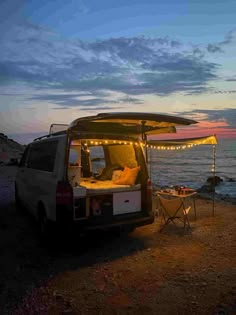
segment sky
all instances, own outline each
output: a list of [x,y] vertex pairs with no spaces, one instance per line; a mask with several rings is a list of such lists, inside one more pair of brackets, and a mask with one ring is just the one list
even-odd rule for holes
[[22,143],[27,143],[36,137],[48,133],[51,123],[69,123],[79,117],[94,115],[101,112],[148,112],[175,115],[197,120],[199,123],[187,129],[177,129],[176,137],[191,137],[215,134],[220,138],[236,138],[236,0],[203,0],[98,0],[0,0],[0,131]]

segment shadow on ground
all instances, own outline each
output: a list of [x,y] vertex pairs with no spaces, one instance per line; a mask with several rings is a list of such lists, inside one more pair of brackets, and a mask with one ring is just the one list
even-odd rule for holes
[[60,234],[55,237],[52,243],[47,246],[43,245],[40,241],[37,226],[35,220],[25,211],[18,212],[13,201],[12,203],[3,205],[0,218],[0,249],[1,253],[0,270],[0,308],[3,313],[9,311],[17,305],[22,300],[23,296],[33,288],[39,286],[57,274],[69,270],[78,269],[89,266],[113,260],[133,254],[134,252],[141,251],[147,247],[147,239],[140,237],[134,233],[128,234],[119,230],[105,231],[94,231],[87,234],[81,234],[69,231]]

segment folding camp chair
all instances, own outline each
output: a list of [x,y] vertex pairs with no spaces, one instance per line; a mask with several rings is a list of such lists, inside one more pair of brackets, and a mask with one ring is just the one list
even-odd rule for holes
[[165,227],[165,226],[171,223],[175,224],[175,221],[179,221],[183,223],[185,229],[185,227],[186,227],[190,228],[190,224],[188,218],[188,214],[191,208],[192,207],[185,208],[183,199],[179,197],[178,197],[171,199],[164,198],[163,196],[158,195],[159,203],[159,209],[164,222],[160,230],[161,232]]

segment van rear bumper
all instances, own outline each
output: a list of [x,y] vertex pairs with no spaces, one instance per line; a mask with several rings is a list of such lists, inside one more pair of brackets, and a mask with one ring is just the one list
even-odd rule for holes
[[75,228],[86,230],[101,230],[108,229],[116,227],[123,227],[134,228],[146,225],[152,224],[154,221],[154,215],[148,216],[143,216],[137,215],[139,216],[133,216],[125,218],[122,215],[120,218],[116,218],[116,219],[109,222],[94,222],[93,220],[79,221],[74,221],[73,224]]
[[148,212],[143,210],[144,211],[139,212],[122,214],[118,215],[114,215],[110,212],[104,214],[106,215],[92,216],[78,219],[74,218],[71,209],[57,208],[57,225],[61,227],[61,228],[65,227],[69,227],[73,226],[78,230],[87,230],[108,229],[114,227],[120,227],[125,226],[129,227],[129,226],[133,228],[150,224],[154,223],[154,214],[152,211]]

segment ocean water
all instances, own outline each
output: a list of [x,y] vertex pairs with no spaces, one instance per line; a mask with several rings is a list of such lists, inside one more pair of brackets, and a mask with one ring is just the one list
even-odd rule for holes
[[[149,158],[149,168],[153,184],[160,186],[185,185],[183,186],[191,187],[196,189],[201,187],[205,184],[208,177],[213,176],[212,170],[213,160],[213,145],[199,145],[189,149],[168,151],[166,150],[149,150],[148,154]],[[216,176],[218,176],[224,181],[216,186],[216,193],[232,197],[236,197],[236,139],[219,139],[216,148]]]

